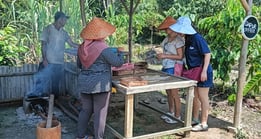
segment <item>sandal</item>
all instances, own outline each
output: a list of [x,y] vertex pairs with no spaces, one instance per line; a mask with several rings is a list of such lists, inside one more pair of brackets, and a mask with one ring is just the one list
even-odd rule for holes
[[88,135],[82,138],[78,138],[78,137],[75,139],[93,139],[93,137],[92,136],[88,136]]
[[146,98],[148,99],[144,99],[143,102],[143,103],[148,104],[150,104],[150,99]]
[[165,120],[166,119],[170,117],[168,116],[172,116],[173,118],[174,114],[174,113],[167,112],[167,113],[161,116],[161,119]]
[[163,98],[161,98],[157,101],[162,104],[166,104],[167,102],[167,100]]
[[173,124],[178,123],[177,121],[172,119],[168,117],[165,119],[165,122],[169,124]]
[[192,127],[192,131],[197,132],[204,131],[208,131],[208,125],[205,125],[199,124],[197,125]]
[[200,122],[199,120],[195,120],[193,119],[191,123],[192,126],[198,125]]

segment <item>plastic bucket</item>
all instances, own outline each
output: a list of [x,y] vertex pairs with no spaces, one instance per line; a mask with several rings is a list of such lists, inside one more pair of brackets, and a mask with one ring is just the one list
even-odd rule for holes
[[37,124],[37,128],[36,132],[37,136],[37,139],[61,139],[61,123],[59,121],[55,120],[54,121],[53,119],[51,128],[46,128],[46,121],[43,121]]

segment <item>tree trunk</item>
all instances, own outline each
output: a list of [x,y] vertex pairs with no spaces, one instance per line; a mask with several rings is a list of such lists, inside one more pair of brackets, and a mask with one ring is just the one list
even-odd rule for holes
[[86,26],[86,22],[85,9],[85,0],[80,0],[80,8],[82,21],[82,25],[85,27]]
[[63,3],[62,5],[62,0],[59,0],[60,7],[60,11],[62,11]]
[[128,37],[128,42],[129,56],[128,60],[130,60],[127,62],[131,63],[132,57],[132,26],[133,12],[133,0],[130,1],[129,17],[129,22]]
[[136,0],[138,1],[136,3],[134,7],[134,0],[130,0],[130,7],[128,8],[124,0],[121,0],[122,3],[125,9],[129,15],[129,21],[128,36],[128,43],[129,55],[128,62],[131,62],[132,58],[132,32],[133,34],[132,29],[133,29],[132,26],[133,15],[135,11],[135,10],[139,4],[140,2],[140,0]]

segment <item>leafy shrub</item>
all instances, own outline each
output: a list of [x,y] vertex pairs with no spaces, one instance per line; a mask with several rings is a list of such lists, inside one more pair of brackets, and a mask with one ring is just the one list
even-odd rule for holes
[[[213,67],[216,71],[215,77],[219,78],[225,82],[229,80],[231,71],[233,67],[238,65],[238,61],[240,56],[240,50],[242,46],[242,36],[240,30],[241,24],[243,20],[245,13],[244,9],[242,7],[240,2],[236,0],[230,0],[226,2],[226,7],[219,13],[213,16],[205,18],[199,21],[199,29],[205,33],[205,36],[208,41],[212,51],[212,60],[211,60]],[[244,90],[244,96],[251,92],[253,96],[255,94],[260,94],[259,90],[261,85],[260,77],[261,63],[260,59],[261,49],[260,42],[261,44],[260,32],[255,39],[250,41],[248,48],[247,66],[246,70],[250,70],[246,73],[248,74],[247,79],[248,82]],[[253,6],[253,14],[258,16],[259,19],[260,17],[261,8]],[[236,99],[235,91],[234,94],[229,95],[228,99],[230,103],[234,103]]]
[[0,31],[0,65],[4,65],[11,66],[22,64],[24,61],[22,60],[26,57],[25,56],[24,54],[28,51],[28,48],[25,46],[19,45],[19,41],[15,36],[16,31],[13,27],[9,26],[8,26],[1,30]]

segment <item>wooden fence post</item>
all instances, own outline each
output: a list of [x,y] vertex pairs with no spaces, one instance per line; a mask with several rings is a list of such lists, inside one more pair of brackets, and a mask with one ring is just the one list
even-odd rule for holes
[[[237,85],[238,85],[237,87],[236,104],[234,110],[234,119],[233,123],[235,128],[240,128],[241,114],[242,109],[243,91],[245,85],[246,77],[246,63],[248,48],[249,40],[248,40],[243,37],[242,36],[243,40],[242,47],[241,49],[239,63],[239,73]],[[247,4],[246,0],[240,0],[240,1],[246,12],[246,16],[251,15],[252,4],[252,0],[249,0]]]

